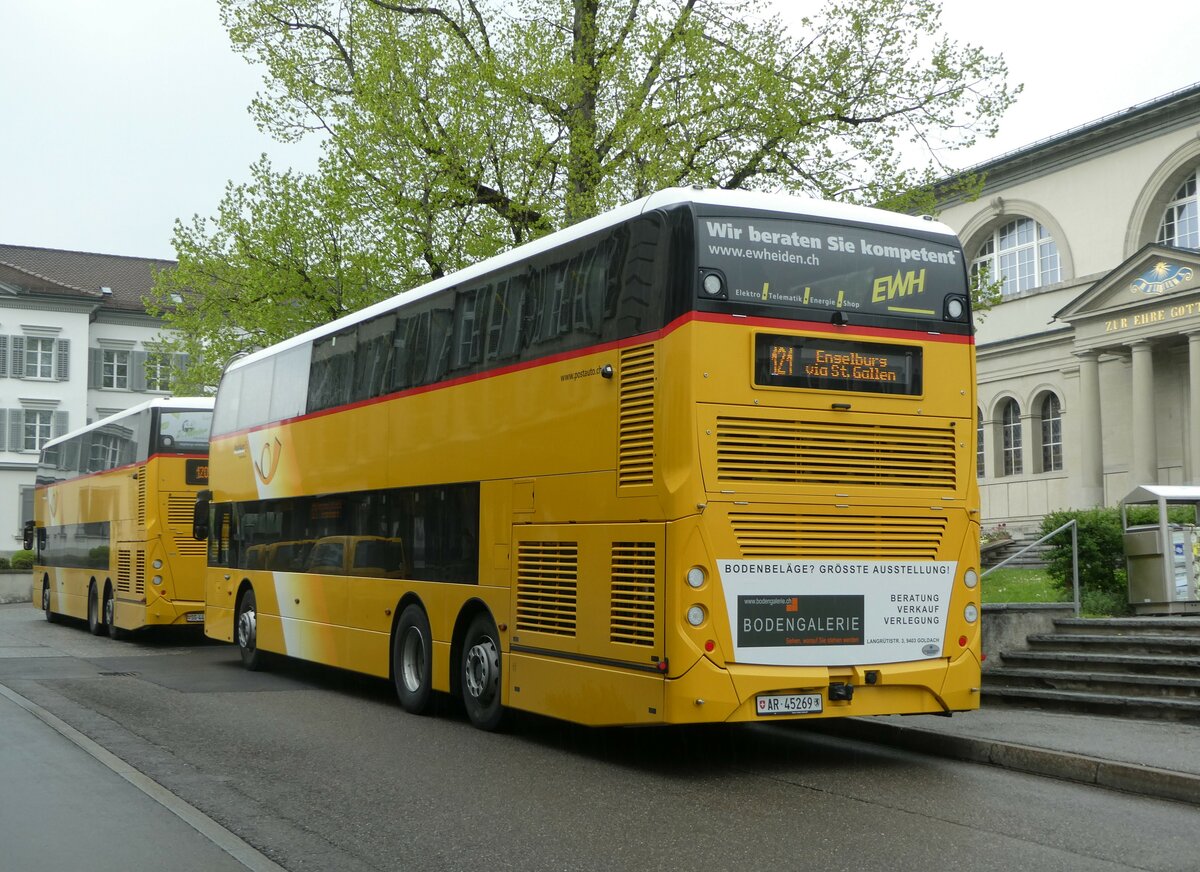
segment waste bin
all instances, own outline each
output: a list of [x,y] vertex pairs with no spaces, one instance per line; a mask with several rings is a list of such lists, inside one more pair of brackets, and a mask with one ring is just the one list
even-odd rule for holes
[[[1200,486],[1140,486],[1121,501],[1124,551],[1126,556],[1129,602],[1137,614],[1200,614],[1200,524],[1196,523],[1200,506]],[[1157,521],[1146,524],[1130,524],[1128,508],[1137,505],[1157,506]],[[1181,505],[1191,509],[1191,523],[1170,522],[1167,509]]]

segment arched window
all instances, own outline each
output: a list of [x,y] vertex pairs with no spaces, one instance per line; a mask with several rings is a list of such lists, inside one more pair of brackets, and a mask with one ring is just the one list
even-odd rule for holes
[[1015,400],[1009,399],[1004,404],[1001,417],[1003,472],[1004,476],[1023,474],[1022,449],[1022,434],[1020,408]]
[[1040,407],[1041,429],[1042,472],[1060,471],[1063,467],[1061,403],[1054,393],[1047,393],[1043,399]]
[[984,439],[984,429],[983,414],[981,410],[977,409],[977,432],[976,451],[977,477],[981,479],[984,475],[985,462]]
[[1157,242],[1171,246],[1196,249],[1200,248],[1200,215],[1198,215],[1198,178],[1200,170],[1193,172],[1177,190],[1173,199],[1166,207],[1159,228]]
[[1001,280],[1001,296],[1007,296],[1060,281],[1061,276],[1059,255],[1056,243],[1044,226],[1030,218],[1019,218],[997,228],[981,245],[971,265],[971,276],[978,279],[986,275],[988,281]]

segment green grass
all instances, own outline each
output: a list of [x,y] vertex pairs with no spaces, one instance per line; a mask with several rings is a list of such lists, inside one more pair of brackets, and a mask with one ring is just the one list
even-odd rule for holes
[[1044,569],[1002,568],[989,573],[981,582],[982,588],[982,602],[987,603],[1023,603],[1046,602],[1068,602],[1070,596],[1058,589]]

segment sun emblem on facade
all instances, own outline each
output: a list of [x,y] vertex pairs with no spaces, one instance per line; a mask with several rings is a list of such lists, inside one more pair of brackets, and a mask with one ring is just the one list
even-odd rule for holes
[[1175,289],[1181,285],[1191,281],[1195,272],[1189,267],[1172,264],[1165,261],[1160,261],[1132,282],[1130,288],[1132,293],[1156,296]]

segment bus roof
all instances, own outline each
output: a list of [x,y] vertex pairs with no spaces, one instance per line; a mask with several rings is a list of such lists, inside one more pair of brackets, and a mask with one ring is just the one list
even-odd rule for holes
[[155,397],[89,424],[47,441],[42,445],[41,451],[73,438],[83,433],[103,427],[146,410],[154,408],[185,411],[212,411],[215,401],[213,397]]
[[852,222],[957,238],[953,230],[946,225],[928,217],[918,217],[875,208],[834,202],[787,194],[751,191],[677,187],[665,189],[474,264],[438,279],[346,315],[271,346],[251,353],[230,363],[228,369],[237,369],[266,357],[272,356],[359,322],[393,310],[402,303],[409,304],[445,289],[470,281],[479,276],[621,223],[646,212],[686,204],[755,210],[841,222]]

